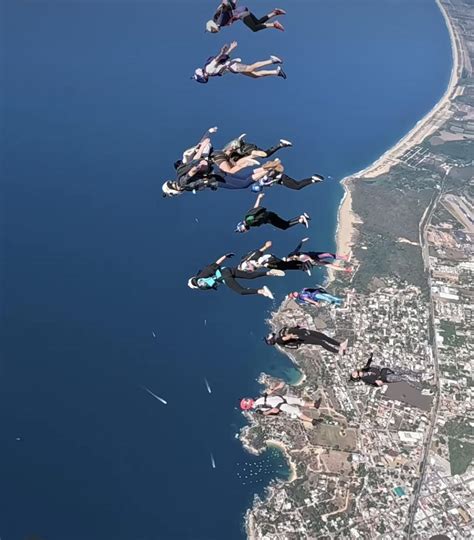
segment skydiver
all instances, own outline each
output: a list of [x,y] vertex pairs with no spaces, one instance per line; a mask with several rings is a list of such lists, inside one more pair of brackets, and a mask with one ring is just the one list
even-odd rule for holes
[[298,292],[297,291],[289,293],[288,297],[294,299],[297,303],[302,304],[308,304],[317,305],[321,302],[326,302],[330,304],[338,306],[342,305],[343,300],[330,294],[322,287],[319,286],[314,288],[305,288]]
[[285,230],[296,225],[301,224],[308,228],[309,219],[310,219],[309,215],[305,213],[295,218],[288,220],[282,218],[272,211],[268,211],[265,207],[260,206],[261,199],[264,197],[264,193],[259,193],[259,194],[253,207],[248,211],[243,220],[238,223],[234,232],[244,233],[249,231],[253,227],[258,227],[265,224],[270,224],[279,229]]
[[277,184],[295,190],[300,190],[310,185],[324,181],[324,176],[319,174],[315,174],[310,177],[297,181],[284,173],[284,167],[279,159],[276,158],[272,161],[266,162],[262,167],[267,167],[269,171],[266,177],[259,181],[253,189],[255,191],[261,191],[264,187],[268,187]]
[[241,21],[254,32],[270,28],[278,29],[283,32],[284,28],[278,21],[272,22],[267,22],[271,19],[279,15],[286,15],[285,11],[281,9],[275,9],[267,15],[259,19],[244,6],[237,7],[237,0],[222,0],[217,9],[212,19],[206,23],[206,32],[215,33],[219,32],[222,27],[229,26],[240,19]]
[[303,328],[298,326],[294,327],[283,327],[277,332],[273,332],[266,336],[265,341],[268,345],[278,345],[286,348],[297,349],[302,345],[318,345],[335,354],[339,353],[344,354],[347,344],[347,340],[342,343],[320,332]]
[[356,382],[361,381],[368,385],[377,386],[382,386],[386,384],[405,381],[415,385],[419,385],[421,381],[421,374],[408,369],[398,368],[393,369],[386,367],[381,367],[376,365],[372,365],[373,353],[371,353],[364,368],[353,371],[350,376],[350,381]]
[[239,295],[253,295],[258,294],[273,299],[271,291],[265,286],[259,289],[253,288],[243,288],[235,279],[253,279],[266,276],[285,276],[284,272],[277,270],[264,270],[252,272],[244,272],[236,268],[230,268],[221,265],[225,260],[234,256],[232,252],[219,258],[216,262],[209,265],[200,271],[194,276],[188,280],[188,286],[193,289],[206,290],[217,289],[219,284],[223,283]]
[[182,155],[181,159],[176,161],[174,164],[175,169],[177,169],[183,164],[187,164],[191,161],[202,158],[200,157],[207,158],[211,154],[212,150],[211,135],[217,132],[218,128],[216,127],[210,127],[206,132],[201,138],[199,142],[192,147],[185,150]]
[[272,246],[272,241],[267,241],[261,248],[251,251],[241,259],[238,268],[244,271],[254,271],[262,267],[266,268],[282,270],[284,271],[291,270],[297,270],[306,271],[307,268],[306,263],[299,261],[285,261],[269,253],[265,254],[264,252]]
[[291,147],[292,143],[289,141],[284,139],[280,139],[279,143],[267,149],[263,149],[255,144],[246,142],[245,139],[246,134],[242,134],[236,139],[234,139],[225,145],[222,151],[230,152],[230,158],[235,161],[243,157],[270,157],[282,148]]
[[295,261],[297,260],[311,264],[312,266],[316,266],[320,265],[337,271],[352,272],[352,267],[346,267],[334,264],[332,261],[348,261],[348,256],[334,253],[324,252],[308,251],[302,252],[301,249],[304,243],[310,239],[308,238],[303,238],[296,248],[283,259],[288,261],[291,260]]
[[168,197],[178,196],[186,192],[196,192],[208,188],[215,190],[221,188],[234,190],[239,189],[246,189],[253,185],[268,174],[268,167],[259,167],[248,172],[240,171],[238,173],[230,174],[213,170],[211,159],[204,159],[200,160],[195,160],[181,167],[186,172],[174,180],[165,181],[162,186],[163,196]]
[[202,69],[201,67],[196,69],[192,78],[196,81],[204,84],[208,82],[210,77],[222,76],[228,73],[240,74],[254,78],[259,78],[271,76],[276,76],[284,79],[288,78],[280,65],[276,69],[270,70],[263,70],[260,68],[275,64],[282,64],[282,60],[276,56],[271,55],[269,59],[248,65],[242,63],[240,58],[232,59],[229,54],[237,47],[237,42],[233,41],[230,45],[224,45],[217,56],[209,57]]
[[242,411],[253,412],[267,416],[274,416],[284,412],[292,418],[297,418],[304,422],[307,422],[316,425],[320,423],[322,419],[316,419],[303,413],[301,408],[318,409],[322,400],[311,401],[296,397],[290,396],[287,394],[284,395],[277,393],[285,384],[281,383],[272,390],[264,394],[255,400],[251,398],[242,398],[240,402],[240,407]]

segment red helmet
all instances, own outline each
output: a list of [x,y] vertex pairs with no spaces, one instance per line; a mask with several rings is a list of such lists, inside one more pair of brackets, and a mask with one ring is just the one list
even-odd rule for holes
[[247,410],[251,410],[252,409],[254,404],[254,400],[250,398],[243,398],[240,402],[240,408],[245,411]]

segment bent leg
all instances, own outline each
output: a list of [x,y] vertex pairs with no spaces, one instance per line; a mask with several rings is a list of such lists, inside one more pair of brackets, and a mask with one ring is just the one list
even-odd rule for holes
[[273,146],[266,150],[263,151],[266,153],[266,157],[270,157],[283,147],[280,145],[275,145],[277,146]]
[[265,16],[259,19],[252,13],[249,13],[248,15],[242,18],[243,23],[254,32],[257,32],[265,29],[268,27],[264,24],[269,20],[269,16]]
[[241,279],[254,279],[262,277],[268,275],[268,271],[266,270],[262,270],[250,272],[243,271],[238,269],[239,268],[235,268],[231,270],[231,272],[233,277]]
[[225,285],[235,292],[240,295],[254,295],[258,294],[258,289],[254,288],[245,288],[240,285],[234,278],[230,269],[223,269],[222,273],[224,280]]
[[291,270],[304,270],[304,264],[300,261],[290,261],[276,260],[270,262],[267,266],[269,268],[276,269],[284,271]]

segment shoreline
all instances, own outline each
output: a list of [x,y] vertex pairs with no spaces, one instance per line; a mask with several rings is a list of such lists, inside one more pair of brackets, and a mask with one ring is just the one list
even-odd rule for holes
[[[364,223],[354,212],[352,206],[352,190],[356,179],[373,179],[389,172],[391,168],[400,162],[400,158],[412,147],[422,143],[429,136],[445,123],[449,116],[450,107],[454,98],[461,94],[459,83],[463,67],[463,51],[458,36],[446,9],[441,0],[436,0],[436,4],[440,10],[449,33],[452,59],[452,66],[448,86],[439,100],[409,131],[372,163],[363,169],[352,174],[345,176],[340,182],[344,191],[337,212],[337,224],[335,233],[336,253],[348,255],[353,264],[358,261],[352,261],[352,248],[354,241],[355,225]],[[273,446],[278,448],[285,456],[291,471],[290,478],[283,483],[292,483],[298,478],[295,464],[292,460],[288,450],[284,443],[273,439],[269,439],[265,441],[267,448]],[[251,506],[247,511],[245,517],[245,528],[249,539],[258,538]],[[335,278],[335,272],[328,269],[326,283],[331,283]],[[306,374],[302,372],[302,378],[297,384],[301,384],[306,378]],[[298,367],[291,355],[285,352],[294,365]],[[273,329],[273,317],[268,322]],[[276,312],[281,310],[284,303],[282,303]]]
[[288,463],[290,470],[290,475],[288,479],[283,482],[287,483],[291,483],[297,479],[297,473],[296,466],[291,457],[286,446],[278,440],[274,439],[267,439],[266,444],[267,448],[272,447],[278,448],[284,455],[286,460]]
[[[412,147],[419,144],[446,121],[446,117],[452,100],[457,96],[457,90],[462,68],[461,56],[462,51],[458,44],[458,39],[453,26],[445,8],[440,0],[436,0],[448,30],[452,54],[452,67],[448,86],[444,94],[429,112],[417,122],[411,130],[376,160],[365,168],[343,178],[340,182],[344,190],[344,194],[338,209],[338,214],[336,232],[336,253],[349,253],[354,233],[354,225],[361,220],[352,212],[351,182],[359,178],[372,179],[389,172],[392,167],[398,163],[401,156]],[[334,273],[328,271],[328,282],[334,281]]]

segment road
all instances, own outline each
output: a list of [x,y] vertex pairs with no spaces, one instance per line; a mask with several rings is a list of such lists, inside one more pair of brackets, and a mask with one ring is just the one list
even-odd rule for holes
[[449,173],[448,169],[441,183],[441,187],[438,194],[431,204],[428,211],[422,218],[419,229],[419,237],[425,271],[427,272],[427,278],[429,290],[430,319],[430,323],[432,338],[432,352],[434,367],[434,374],[436,390],[431,415],[431,421],[428,433],[424,443],[424,453],[423,460],[420,467],[420,475],[417,486],[412,499],[409,511],[408,532],[408,538],[410,538],[416,514],[420,494],[429,460],[430,450],[438,412],[440,396],[439,376],[438,352],[434,322],[435,316],[432,295],[429,255],[429,248],[427,238],[427,229],[431,221],[434,212],[444,192],[445,179]]

